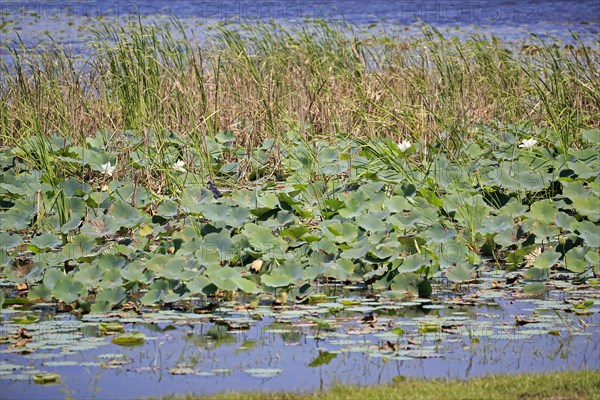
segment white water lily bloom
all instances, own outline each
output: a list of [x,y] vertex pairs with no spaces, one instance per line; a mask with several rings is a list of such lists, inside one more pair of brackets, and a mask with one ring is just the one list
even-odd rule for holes
[[398,148],[399,148],[401,152],[405,152],[407,150],[411,147],[411,143],[409,141],[405,140],[403,141],[398,143]]
[[109,160],[107,163],[101,165],[101,171],[104,175],[113,176],[113,174],[116,168],[116,165],[113,166]]
[[537,144],[537,140],[532,138],[530,139],[524,139],[522,143],[517,147],[521,148],[525,148],[529,149],[533,147]]
[[186,172],[185,166],[185,162],[183,160],[179,160],[173,164],[173,169],[180,172]]

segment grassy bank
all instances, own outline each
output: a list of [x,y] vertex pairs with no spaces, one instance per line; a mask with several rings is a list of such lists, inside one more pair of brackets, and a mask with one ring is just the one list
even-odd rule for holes
[[596,371],[581,371],[541,374],[506,376],[491,376],[480,378],[473,378],[466,381],[437,379],[433,380],[411,379],[398,379],[394,384],[371,387],[358,387],[338,386],[328,391],[309,394],[249,392],[233,393],[228,393],[205,397],[190,395],[178,397],[174,396],[163,397],[162,400],[184,400],[200,399],[223,400],[259,400],[301,400],[313,398],[326,399],[360,400],[365,399],[517,399],[595,399],[600,398],[598,391],[600,384],[600,373]]

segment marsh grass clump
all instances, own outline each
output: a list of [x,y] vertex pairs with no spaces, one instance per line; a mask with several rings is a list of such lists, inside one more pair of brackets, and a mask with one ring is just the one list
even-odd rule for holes
[[350,26],[317,21],[297,27],[269,24],[216,26],[201,41],[191,37],[177,19],[165,24],[140,22],[129,25],[105,25],[95,31],[96,39],[83,57],[54,42],[36,51],[22,44],[5,49],[9,55],[0,64],[1,144],[8,147],[31,135],[61,135],[80,144],[99,130],[133,131],[160,150],[166,136],[175,131],[196,151],[208,153],[206,137],[227,130],[235,133],[235,142],[250,149],[270,137],[285,140],[284,133],[299,130],[306,138],[333,138],[339,131],[363,138],[377,136],[439,142],[452,150],[465,139],[478,135],[478,124],[493,125],[500,130],[509,125],[528,123],[553,130],[563,151],[578,143],[581,128],[599,127],[600,82],[598,53],[581,43],[570,46],[547,44],[533,36],[531,45],[521,48],[484,35],[474,35],[464,40],[445,36],[431,27],[424,27],[422,37],[406,40],[390,32],[364,33]]

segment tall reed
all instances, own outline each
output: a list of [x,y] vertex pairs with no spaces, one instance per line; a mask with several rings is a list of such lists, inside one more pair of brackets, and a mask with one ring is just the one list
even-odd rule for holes
[[534,36],[526,46],[511,45],[483,35],[474,35],[462,41],[425,26],[422,37],[406,40],[391,32],[365,33],[348,26],[319,21],[293,28],[272,23],[251,25],[222,25],[206,33],[202,39],[193,38],[176,19],[167,24],[145,24],[140,20],[134,25],[103,25],[84,58],[53,42],[40,52],[22,45],[10,48],[0,65],[0,145],[10,146],[31,135],[47,136],[58,134],[78,142],[102,129],[152,136],[153,145],[161,150],[164,135],[174,132],[191,139],[190,146],[207,152],[205,138],[227,129],[235,133],[237,144],[250,148],[270,136],[284,144],[286,131],[299,131],[307,138],[334,138],[340,132],[361,137],[379,136],[438,142],[451,150],[465,138],[476,136],[480,125],[504,126],[525,123],[549,129],[565,150],[578,144],[581,128],[600,127],[600,78],[598,53],[580,43],[570,46],[547,44]]

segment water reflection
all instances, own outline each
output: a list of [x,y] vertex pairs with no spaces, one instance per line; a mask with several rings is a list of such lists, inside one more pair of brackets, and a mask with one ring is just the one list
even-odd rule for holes
[[[36,310],[41,322],[25,326],[34,336],[31,355],[3,344],[0,348],[3,367],[1,373],[3,398],[63,398],[66,391],[74,397],[129,398],[184,392],[210,393],[222,390],[313,390],[327,387],[334,382],[364,384],[388,382],[396,375],[423,377],[466,377],[490,373],[523,372],[589,368],[599,369],[600,316],[595,308],[591,315],[579,316],[554,310],[534,301],[489,299],[477,307],[463,307],[426,303],[382,303],[365,301],[362,305],[339,309],[331,304],[300,306],[276,312],[265,306],[245,313],[225,308],[209,316],[168,312],[145,315],[125,324],[127,331],[139,331],[147,335],[143,346],[120,347],[110,343],[110,337],[99,336],[97,320],[69,320]],[[59,373],[63,379],[59,385],[43,386],[32,384],[32,373],[39,370]],[[4,312],[1,334],[11,336],[18,327],[9,320],[15,315]],[[515,315],[528,315],[522,321],[535,318],[531,323],[515,324]],[[318,316],[319,323],[313,323],[310,316]],[[258,313],[261,318],[250,318]]]

